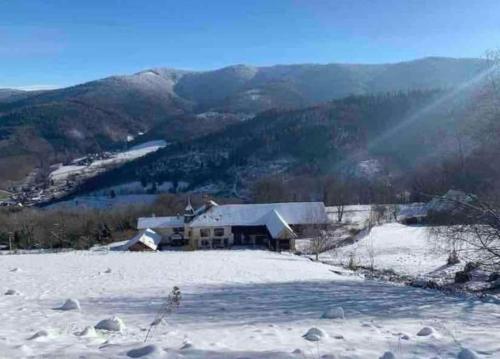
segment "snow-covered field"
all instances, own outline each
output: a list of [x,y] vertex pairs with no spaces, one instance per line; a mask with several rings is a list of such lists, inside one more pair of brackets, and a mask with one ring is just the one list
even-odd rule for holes
[[438,240],[429,234],[428,226],[409,226],[396,223],[388,223],[375,227],[359,241],[351,245],[338,249],[333,252],[326,253],[321,257],[326,260],[331,260],[339,264],[347,265],[352,257],[355,265],[372,266],[376,269],[384,270],[391,269],[398,273],[414,276],[423,275],[435,271],[446,264],[448,253]]
[[158,140],[154,141],[151,141],[137,145],[126,151],[117,153],[107,159],[93,161],[89,166],[73,165],[62,166],[50,173],[50,178],[55,181],[63,181],[72,175],[76,175],[85,176],[94,175],[100,171],[104,170],[107,166],[115,165],[139,158],[166,146],[166,142],[162,140]]
[[[139,357],[162,358],[379,358],[388,350],[398,358],[456,358],[462,346],[479,352],[478,358],[500,358],[500,305],[471,299],[447,296],[439,292],[364,280],[355,276],[333,273],[337,268],[296,256],[263,251],[213,251],[142,253],[95,251],[84,251],[55,254],[0,255],[1,291],[15,294],[2,296],[0,302],[0,358],[36,357],[55,358],[116,358]],[[180,309],[155,331],[147,350],[133,351],[143,347],[148,324],[153,320],[165,297],[175,284],[181,288],[183,297]],[[120,333],[88,329],[84,335],[79,335],[84,329],[112,316],[119,316],[126,326]],[[69,298],[78,299],[82,309],[66,311],[56,309]],[[345,319],[322,319],[325,310],[343,308]],[[320,329],[320,341],[311,342],[301,337],[312,327]],[[417,336],[418,331],[427,326],[434,329],[429,336]]]

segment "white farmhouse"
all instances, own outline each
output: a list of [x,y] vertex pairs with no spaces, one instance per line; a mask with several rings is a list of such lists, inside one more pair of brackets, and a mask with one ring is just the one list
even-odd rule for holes
[[261,246],[274,250],[293,250],[295,246],[295,239],[301,237],[309,227],[326,225],[328,221],[324,204],[320,202],[304,202],[253,204],[239,204],[219,205],[212,201],[208,201],[202,206],[195,210],[188,201],[183,215],[164,217],[150,217],[138,219],[138,227],[140,231],[152,230],[162,237],[160,246],[188,246],[192,249],[209,248],[228,248],[234,246]]

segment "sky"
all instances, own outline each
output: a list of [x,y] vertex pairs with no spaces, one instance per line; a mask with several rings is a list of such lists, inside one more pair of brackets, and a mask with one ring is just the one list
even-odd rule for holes
[[116,74],[128,74],[154,67],[169,67],[196,70],[207,70],[235,64],[264,65],[299,63],[379,63],[405,61],[428,56],[471,57],[483,57],[485,50],[500,48],[500,0],[230,0],[138,0],[0,0],[0,88],[7,87],[25,89],[63,87]]

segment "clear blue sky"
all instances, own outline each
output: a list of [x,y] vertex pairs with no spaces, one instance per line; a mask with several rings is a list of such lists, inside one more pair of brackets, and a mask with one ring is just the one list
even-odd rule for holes
[[280,63],[319,63],[342,62],[370,63],[393,62],[429,56],[480,57],[486,49],[500,48],[500,0],[253,0],[174,0],[144,0],[140,1],[122,0],[0,0],[0,87],[64,86],[116,74],[132,73],[146,68],[164,66],[189,69],[211,69],[238,63],[265,65]]

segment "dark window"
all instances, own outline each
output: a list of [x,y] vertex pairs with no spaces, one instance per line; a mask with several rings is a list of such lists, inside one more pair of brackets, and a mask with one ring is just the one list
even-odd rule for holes
[[209,237],[210,235],[210,230],[208,229],[200,229],[200,236],[203,237]]
[[219,237],[224,236],[224,228],[215,228],[214,231],[214,236],[215,236]]
[[173,229],[174,233],[183,233],[184,231],[184,227],[176,227]]

